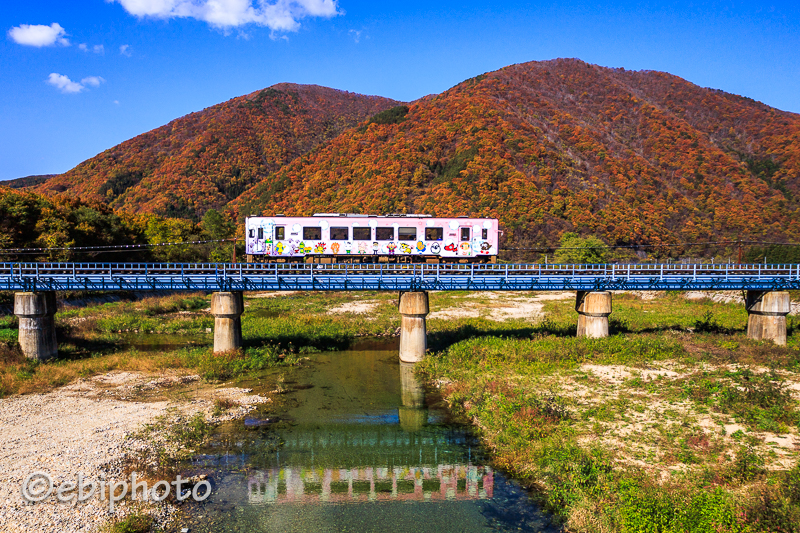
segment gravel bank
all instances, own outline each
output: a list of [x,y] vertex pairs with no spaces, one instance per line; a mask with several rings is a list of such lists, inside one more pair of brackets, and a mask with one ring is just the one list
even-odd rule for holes
[[[23,480],[32,472],[43,471],[50,475],[56,488],[62,483],[75,480],[79,472],[88,481],[122,481],[122,466],[125,458],[149,444],[125,437],[174,407],[187,416],[202,411],[211,422],[240,417],[269,398],[248,394],[248,389],[224,388],[210,390],[207,386],[183,400],[136,401],[129,398],[141,397],[142,393],[169,389],[197,381],[197,376],[155,378],[131,372],[114,372],[78,382],[47,393],[0,399],[0,532],[68,531],[81,532],[95,531],[113,517],[108,508],[108,502],[93,497],[85,502],[69,504],[58,503],[53,496],[40,503],[30,504],[22,499],[21,488]],[[215,398],[226,398],[241,404],[221,417],[211,417]],[[174,514],[175,508],[166,502],[156,505],[150,504],[149,511],[163,524]],[[114,514],[121,516],[127,513],[127,504],[121,501]]]

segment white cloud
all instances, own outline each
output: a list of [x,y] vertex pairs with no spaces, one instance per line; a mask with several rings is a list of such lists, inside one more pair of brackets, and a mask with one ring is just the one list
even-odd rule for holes
[[206,22],[213,26],[220,28],[238,27],[249,24],[255,24],[267,27],[274,31],[296,31],[299,27],[299,20],[308,17],[319,17],[328,18],[341,14],[338,7],[338,0],[275,0],[273,4],[265,0],[241,0],[106,0],[120,3],[126,11],[137,17],[174,18],[192,18]]
[[70,80],[67,76],[55,73],[51,73],[46,81],[49,84],[57,88],[63,93],[68,94],[81,92],[85,87],[79,83]]
[[351,29],[350,31],[349,29],[349,33],[354,40],[354,41],[357,45],[360,42],[362,31],[356,30]]
[[9,37],[18,44],[38,47],[49,46],[57,43],[63,46],[70,46],[69,41],[65,38],[66,32],[58,23],[53,23],[49,26],[43,25],[33,25],[23,24],[17,27],[12,27],[8,32]]
[[127,57],[131,57],[132,53],[130,49],[130,45],[124,44],[119,47],[120,54],[125,56]]
[[[97,54],[104,54],[105,52],[104,45],[100,44],[101,45],[94,45],[91,49],[91,51]],[[79,49],[85,52],[87,52],[90,50],[87,44],[83,43],[82,43],[78,45]]]
[[85,86],[99,87],[101,83],[105,82],[104,78],[97,76],[92,76],[81,79],[81,84]]
[[91,76],[82,79],[80,83],[71,80],[68,76],[56,73],[51,73],[45,82],[59,89],[62,93],[69,94],[79,93],[84,90],[87,86],[98,87],[105,82],[104,78],[97,76]]

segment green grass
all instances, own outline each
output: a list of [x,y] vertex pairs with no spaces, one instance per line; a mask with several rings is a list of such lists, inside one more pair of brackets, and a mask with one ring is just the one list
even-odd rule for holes
[[154,524],[154,519],[145,513],[137,512],[124,518],[115,520],[102,529],[107,533],[146,533],[150,532]]
[[[679,294],[668,293],[650,301],[630,294],[615,295],[610,338],[576,339],[576,316],[572,299],[543,301],[546,319],[532,317],[496,322],[486,318],[428,319],[428,344],[432,354],[419,367],[429,379],[442,384],[441,392],[455,412],[474,424],[498,466],[530,485],[541,502],[575,532],[798,531],[800,503],[797,451],[780,456],[761,434],[797,435],[800,414],[787,386],[800,370],[800,340],[790,319],[788,347],[749,341],[745,334],[747,315],[742,305],[686,300]],[[210,298],[199,293],[91,306],[56,314],[61,358],[40,365],[23,359],[15,345],[16,317],[0,317],[0,395],[36,391],[109,370],[124,369],[158,373],[171,368],[197,372],[212,382],[273,367],[296,364],[305,354],[346,348],[355,338],[393,335],[400,324],[396,293],[309,293],[301,292],[273,298],[247,298],[242,321],[244,348],[220,355],[211,352],[213,318],[206,312]],[[489,311],[503,299],[458,292],[430,294],[431,311],[476,306]],[[191,340],[197,345],[148,352],[129,346],[131,338]],[[188,420],[176,423],[174,439],[189,446],[204,434],[202,425]],[[355,302],[375,304],[368,315],[328,311]],[[155,464],[172,469],[178,459],[165,449]],[[621,371],[615,382],[594,372],[596,366]],[[735,423],[742,428],[728,435],[723,426]],[[795,465],[789,469],[776,467],[781,459]]]
[[[498,465],[529,485],[540,501],[573,531],[645,532],[800,531],[800,499],[795,484],[800,474],[796,452],[788,452],[795,466],[788,471],[775,468],[777,457],[758,432],[799,433],[800,412],[787,387],[786,376],[800,369],[800,352],[793,337],[786,348],[745,338],[746,313],[740,306],[702,301],[689,302],[672,293],[655,300],[643,300],[631,295],[615,295],[611,337],[596,340],[574,338],[575,313],[572,301],[546,301],[547,319],[539,324],[520,324],[505,334],[492,327],[482,334],[474,321],[472,334],[443,347],[422,362],[419,369],[432,382],[442,383],[441,392],[454,412],[475,424]],[[626,372],[616,383],[599,377],[586,364]],[[747,428],[733,436],[725,435],[720,424],[736,422]],[[703,416],[718,422],[720,430],[708,429],[698,423]]]

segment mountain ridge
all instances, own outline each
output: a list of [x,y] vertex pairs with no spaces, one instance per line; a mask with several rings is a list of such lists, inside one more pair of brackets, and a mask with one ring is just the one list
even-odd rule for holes
[[[497,216],[507,231],[507,243],[518,245],[553,245],[565,230],[597,235],[612,245],[671,245],[723,238],[758,238],[787,241],[800,239],[800,115],[774,109],[748,98],[697,86],[669,73],[606,68],[571,58],[512,65],[468,79],[441,93],[406,103],[381,99],[371,115],[351,113],[334,135],[319,135],[320,119],[296,135],[283,135],[301,146],[273,165],[262,168],[214,206],[224,206],[240,217],[255,213],[311,214],[315,212],[420,212],[443,216],[464,215]],[[284,122],[293,119],[283,108],[295,105],[286,85],[276,85],[277,95],[262,90],[238,98],[271,99],[269,109]],[[124,202],[111,198],[124,209],[158,210],[158,201]],[[76,177],[75,169],[40,186],[41,192]],[[229,159],[217,158],[216,165],[230,164]]]
[[312,85],[280,83],[181,117],[111,148],[35,188],[40,193],[69,193],[84,199],[103,201],[123,212],[147,212],[198,219],[208,209],[222,207],[250,184],[320,143],[334,137],[344,129],[373,114],[399,103],[382,97],[368,96]]

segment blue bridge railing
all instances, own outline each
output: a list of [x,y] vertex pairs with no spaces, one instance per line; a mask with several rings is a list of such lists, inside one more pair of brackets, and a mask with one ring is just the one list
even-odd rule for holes
[[271,264],[227,263],[193,264],[163,263],[0,263],[0,290],[17,291],[58,290],[150,290],[253,291],[313,290],[332,291],[383,290],[392,291],[433,290],[539,290],[543,291],[556,290],[781,290],[800,289],[800,265],[757,264],[745,265],[719,264],[593,264],[589,265],[493,264],[309,264],[275,263]]

